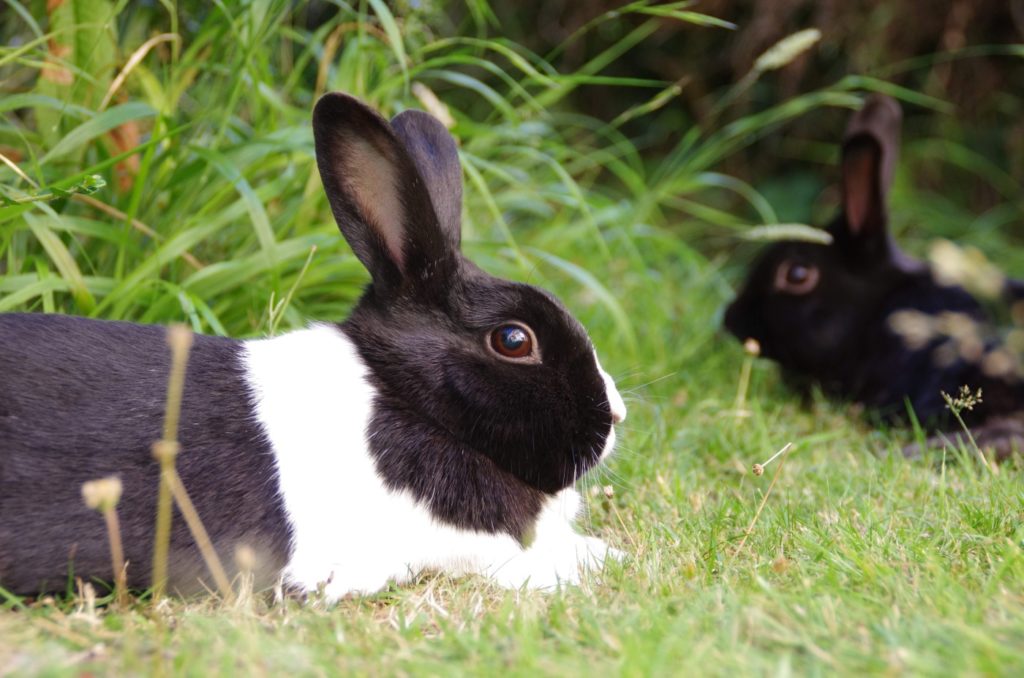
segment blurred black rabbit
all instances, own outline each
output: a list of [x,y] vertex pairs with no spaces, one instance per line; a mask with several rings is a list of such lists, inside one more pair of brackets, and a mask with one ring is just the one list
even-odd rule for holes
[[[951,423],[943,394],[957,395],[965,385],[974,393],[982,389],[981,403],[963,414],[969,425],[986,423],[1014,442],[1024,439],[1024,426],[1003,419],[1024,410],[1024,385],[1012,356],[978,330],[992,320],[992,309],[1005,316],[1013,302],[1024,297],[1023,283],[999,277],[994,299],[983,305],[961,286],[938,280],[932,267],[901,252],[888,232],[887,195],[898,153],[901,109],[892,98],[873,94],[849,121],[842,147],[840,213],[826,229],[833,241],[827,245],[803,241],[781,241],[768,246],[754,264],[739,295],[726,311],[725,327],[742,342],[751,337],[759,342],[762,355],[778,362],[789,382],[804,388],[817,383],[826,394],[861,403],[888,419],[906,419],[909,405],[918,419],[931,430],[942,430]],[[965,345],[941,333],[913,332],[914,320],[938,319],[972,340]]]

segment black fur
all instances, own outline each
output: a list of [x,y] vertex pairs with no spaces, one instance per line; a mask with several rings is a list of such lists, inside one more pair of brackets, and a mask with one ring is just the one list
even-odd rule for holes
[[[850,122],[843,148],[843,209],[828,229],[834,240],[829,246],[804,242],[779,242],[768,247],[757,260],[736,300],[728,307],[724,326],[741,341],[754,337],[760,344],[763,355],[780,363],[792,383],[817,383],[830,395],[861,402],[889,417],[905,418],[908,400],[918,418],[938,428],[945,424],[947,413],[941,392],[956,394],[962,386],[983,390],[983,404],[968,415],[971,422],[981,422],[993,416],[1014,413],[1024,408],[1024,389],[1018,379],[988,376],[978,365],[961,359],[946,365],[937,364],[934,354],[938,341],[914,351],[889,325],[894,312],[908,309],[933,314],[948,310],[963,313],[982,323],[989,320],[983,307],[961,287],[938,285],[927,265],[903,255],[888,234],[885,199],[898,149],[899,106],[887,97],[873,96]],[[818,285],[807,294],[793,294],[777,286],[781,268],[795,263],[819,271]],[[1009,281],[1006,291],[1007,300],[1021,296],[1021,283]]]
[[[610,424],[610,411],[588,338],[570,316],[549,296],[537,289],[492,278],[465,261],[443,307],[426,309],[420,302],[379,302],[371,289],[344,326],[371,370],[379,392],[371,444],[380,473],[395,489],[407,489],[428,505],[439,519],[463,528],[492,532],[503,531],[521,538],[534,520],[545,496],[567,487],[598,461]],[[491,355],[485,343],[491,330],[509,319],[524,321],[535,331],[543,358],[540,364],[516,365]]]
[[[364,105],[344,95],[326,95],[313,114],[317,132],[318,158],[326,189],[343,233],[364,243],[363,257],[374,279],[344,327],[370,369],[379,394],[370,442],[378,470],[392,488],[405,489],[428,504],[437,519],[463,528],[491,532],[503,531],[522,539],[535,520],[545,497],[570,485],[598,461],[612,422],[605,387],[585,331],[554,297],[536,288],[491,277],[459,253],[460,214],[449,198],[453,183],[461,196],[461,174],[454,142],[440,123],[427,115],[404,113],[395,120],[397,135],[381,117],[367,115]],[[362,219],[366,211],[342,182],[334,181],[333,168],[344,167],[349,136],[333,134],[339,127],[373,141],[383,156],[393,160],[410,233],[404,238],[405,271],[377,238],[365,236],[375,227]],[[489,332],[511,320],[527,324],[537,336],[541,361],[515,365],[496,356],[488,349]],[[435,211],[434,198],[445,203]]]
[[[0,586],[19,593],[65,589],[69,569],[85,579],[112,580],[108,541],[102,516],[82,504],[82,482],[117,474],[124,484],[119,509],[130,586],[149,587],[158,471],[150,446],[161,437],[169,367],[169,353],[163,328],[62,316],[7,314],[0,319]],[[178,470],[226,566],[234,562],[234,546],[247,544],[257,552],[261,583],[268,584],[288,559],[290,539],[269,447],[254,420],[238,358],[239,341],[197,335],[189,362],[182,406]],[[175,514],[172,531],[169,585],[183,592],[196,590],[205,570],[183,518]]]
[[461,238],[462,182],[457,146],[454,139],[438,121],[428,114],[418,110],[407,110],[395,117],[391,123],[394,133],[402,142],[417,168],[420,178],[424,181],[441,230],[447,239],[449,248],[456,250],[460,247]]

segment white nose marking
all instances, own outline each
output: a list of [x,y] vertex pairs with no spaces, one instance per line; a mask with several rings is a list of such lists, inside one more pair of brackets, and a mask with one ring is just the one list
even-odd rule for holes
[[617,424],[625,421],[627,414],[626,406],[611,376],[603,370],[597,357],[595,351],[595,359],[606,388],[606,395],[610,410],[613,423]]

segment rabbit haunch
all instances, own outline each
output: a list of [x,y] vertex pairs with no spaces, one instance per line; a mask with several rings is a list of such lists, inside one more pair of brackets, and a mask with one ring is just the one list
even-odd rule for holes
[[[525,512],[515,523],[524,525],[532,538],[529,548],[523,548],[522,537],[503,530],[485,530],[483,525],[462,527],[443,521],[430,508],[430,500],[418,498],[411,489],[395,487],[403,481],[380,474],[375,458],[400,453],[391,449],[374,449],[373,430],[375,390],[371,378],[349,339],[335,327],[322,325],[269,340],[245,343],[244,361],[260,421],[276,460],[280,492],[291,530],[292,553],[285,570],[285,580],[306,590],[328,580],[327,593],[377,590],[390,581],[402,582],[424,570],[437,570],[453,574],[478,573],[512,586],[549,586],[578,579],[580,564],[599,568],[608,548],[598,541],[575,534],[572,527],[580,503],[577,493],[569,487],[551,495],[538,492],[502,509]],[[447,487],[436,489],[465,507],[494,503],[497,497],[479,495],[481,478],[467,477],[467,459],[452,460]],[[609,402],[622,402],[609,381]],[[609,435],[604,452],[610,451],[615,436]],[[421,454],[434,454],[427,450],[412,450]],[[342,392],[336,385],[349,384]]]

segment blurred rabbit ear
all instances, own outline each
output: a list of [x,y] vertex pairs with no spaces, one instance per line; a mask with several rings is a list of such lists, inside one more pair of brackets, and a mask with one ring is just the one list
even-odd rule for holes
[[852,117],[847,127],[842,150],[842,199],[847,235],[854,239],[885,235],[887,223],[887,196],[892,180],[899,149],[901,110],[896,100],[876,93],[867,99],[862,109]]
[[431,115],[417,110],[406,110],[392,119],[391,124],[396,135],[404,144],[406,150],[415,164],[428,190],[441,230],[453,249],[459,249],[461,240],[462,172],[455,140],[442,123]]
[[386,295],[399,290],[418,289],[447,278],[457,252],[439,226],[430,193],[414,161],[387,121],[373,110],[353,97],[339,93],[330,93],[323,96],[314,107],[313,120],[317,162],[332,211],[342,233],[357,256],[369,271],[378,290]]

